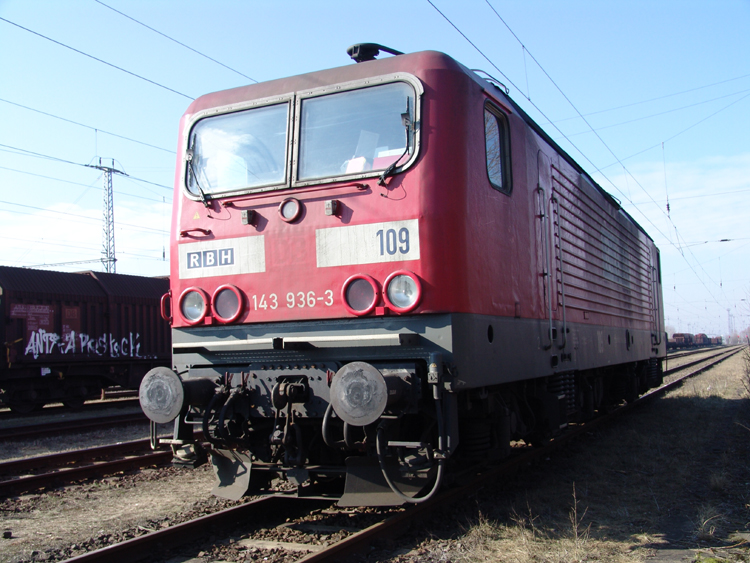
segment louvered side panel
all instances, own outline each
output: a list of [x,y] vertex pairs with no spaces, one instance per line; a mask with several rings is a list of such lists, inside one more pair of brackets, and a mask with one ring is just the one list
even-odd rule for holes
[[650,329],[654,322],[653,291],[651,280],[651,257],[649,245],[636,226],[601,196],[599,192],[586,184],[580,185],[553,166],[553,188],[552,209],[555,225],[555,242],[558,303],[564,304],[567,314],[599,323]]

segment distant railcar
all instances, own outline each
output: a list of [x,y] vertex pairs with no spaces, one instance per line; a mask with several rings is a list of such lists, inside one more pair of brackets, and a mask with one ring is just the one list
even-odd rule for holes
[[697,347],[709,346],[711,342],[709,337],[703,333],[698,333],[694,335],[694,345]]
[[692,348],[695,343],[695,338],[693,334],[689,333],[674,333],[672,337],[675,343],[675,348]]
[[381,505],[424,501],[440,488],[446,473],[469,461],[507,456],[512,439],[538,444],[571,422],[588,418],[604,405],[632,400],[661,381],[665,348],[659,251],[645,231],[496,84],[439,52],[422,52],[372,60],[380,47],[364,43],[349,50],[360,63],[201,96],[190,105],[180,124],[171,244],[171,291],[174,370],[156,368],[145,377],[140,390],[142,409],[157,423],[176,419],[174,447],[182,460],[190,456],[193,425],[202,427],[218,477],[214,493],[228,498],[279,490],[304,496],[339,496],[341,505]]
[[171,365],[171,338],[169,324],[160,315],[160,299],[169,290],[169,281],[164,279],[96,272],[68,273],[0,266],[0,310],[4,316],[0,328],[0,338],[5,347],[3,361],[0,365],[0,390],[3,403],[18,411],[30,411],[52,401],[72,405],[80,405],[87,399],[99,396],[104,387],[116,385],[137,389],[145,373],[154,367]]

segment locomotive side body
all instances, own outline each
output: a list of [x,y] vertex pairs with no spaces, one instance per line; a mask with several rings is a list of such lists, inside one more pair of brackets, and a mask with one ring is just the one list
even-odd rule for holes
[[508,454],[511,440],[541,441],[606,404],[631,399],[660,380],[664,348],[658,251],[649,237],[502,91],[442,53],[426,52],[387,58],[211,94],[195,100],[181,120],[172,233],[171,297],[174,371],[152,370],[140,388],[143,410],[157,423],[176,419],[174,447],[180,458],[200,455],[190,444],[193,424],[202,426],[217,474],[216,494],[235,499],[249,491],[292,489],[298,495],[341,495],[340,504],[393,504],[422,500],[436,491],[451,465]]
[[18,410],[30,410],[56,400],[75,406],[88,399],[100,396],[103,387],[115,385],[136,389],[146,372],[156,366],[170,365],[171,343],[169,325],[160,315],[160,298],[169,287],[168,280],[96,272],[67,273],[7,267],[0,267],[0,309],[5,320],[0,327],[0,337],[5,343],[5,357],[0,372],[0,387],[3,393],[3,402]]

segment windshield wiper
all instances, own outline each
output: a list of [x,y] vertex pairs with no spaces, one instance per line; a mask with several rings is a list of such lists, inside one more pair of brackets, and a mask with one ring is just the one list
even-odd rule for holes
[[211,204],[210,203],[211,199],[203,190],[200,185],[198,178],[193,166],[193,160],[194,152],[193,148],[189,148],[186,152],[186,158],[188,166],[199,192],[200,199],[206,208],[210,208]]
[[381,186],[385,186],[385,181],[393,172],[403,158],[408,154],[410,146],[410,133],[414,127],[409,109],[409,99],[407,96],[407,103],[406,112],[401,114],[402,123],[405,127],[406,145],[404,152],[387,168],[383,172],[380,176],[377,183]]

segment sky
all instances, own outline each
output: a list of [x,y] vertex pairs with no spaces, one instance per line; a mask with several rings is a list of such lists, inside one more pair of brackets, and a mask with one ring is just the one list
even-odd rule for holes
[[179,119],[193,98],[214,91],[352,63],[345,50],[354,43],[375,42],[403,52],[442,50],[471,69],[482,69],[505,84],[516,101],[645,228],[661,250],[666,325],[676,331],[720,335],[750,327],[750,0],[564,0],[384,0],[359,4],[340,0],[212,0],[0,0],[0,264],[67,271],[102,270],[103,210],[103,172],[93,166],[113,167],[116,272],[139,275],[167,275],[172,193]]

